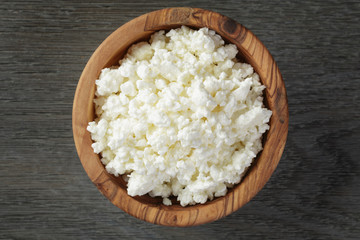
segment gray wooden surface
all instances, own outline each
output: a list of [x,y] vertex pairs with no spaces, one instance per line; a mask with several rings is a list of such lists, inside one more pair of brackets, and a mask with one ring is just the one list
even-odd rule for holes
[[[134,238],[173,239],[324,239],[359,239],[360,233],[360,109],[359,105],[360,85],[360,1],[212,1],[206,0],[170,2],[164,0],[152,1],[26,1],[1,1],[0,5],[0,124],[0,149],[1,153],[0,172],[0,238],[9,239],[130,239]],[[133,18],[150,11],[171,6],[191,6],[209,9],[226,15],[248,27],[263,41],[275,58],[283,75],[288,93],[290,120],[288,141],[281,161],[273,176],[262,191],[247,205],[224,219],[205,225],[184,229],[158,226],[135,219],[114,206],[98,191],[88,178],[79,161],[72,138],[71,118],[72,102],[78,79],[87,61],[95,49],[112,31]]]

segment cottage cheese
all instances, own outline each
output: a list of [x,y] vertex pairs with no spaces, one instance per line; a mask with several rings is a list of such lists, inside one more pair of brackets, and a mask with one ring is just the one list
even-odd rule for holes
[[142,195],[161,196],[165,205],[172,205],[169,196],[175,195],[182,206],[205,202],[226,194],[228,188],[239,182],[252,161],[262,149],[261,136],[269,127],[268,123],[272,112],[264,107],[262,93],[265,87],[259,82],[259,77],[249,64],[239,63],[236,59],[237,49],[235,45],[225,44],[221,37],[211,30],[204,28],[197,31],[184,27],[166,32],[160,31],[152,35],[149,42],[142,42],[132,46],[125,57],[120,62],[120,67],[103,69],[96,83],[97,88],[95,101],[97,119],[89,124],[88,129],[94,142],[92,146],[95,153],[100,153],[102,162],[108,172],[117,176],[122,175],[126,177],[128,186],[127,191],[130,196]]

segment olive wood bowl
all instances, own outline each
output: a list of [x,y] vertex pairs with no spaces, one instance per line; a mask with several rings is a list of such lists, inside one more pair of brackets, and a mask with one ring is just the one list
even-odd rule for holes
[[[240,24],[231,19],[216,12],[195,8],[169,8],[148,13],[132,20],[119,28],[109,36],[105,40],[94,52],[83,71],[77,86],[73,104],[72,123],[74,139],[78,155],[83,166],[90,179],[105,196],[115,205],[132,216],[151,223],[169,226],[192,226],[211,222],[226,216],[237,210],[253,198],[269,179],[279,162],[285,145],[288,129],[288,108],[286,92],[283,80],[277,65],[267,49],[253,33]],[[148,195],[132,197],[127,194],[126,183],[121,177],[116,177],[108,173],[101,162],[99,155],[94,153],[91,146],[92,142],[90,134],[86,129],[89,122],[94,120],[94,106],[93,102],[95,89],[95,80],[99,77],[100,71],[104,68],[116,65],[131,45],[137,42],[149,39],[150,35],[159,30],[167,30],[180,27],[182,24],[195,29],[206,27],[213,30],[229,43],[235,44],[239,51],[238,58],[242,61],[251,64],[260,77],[261,81],[266,87],[264,94],[264,104],[273,112],[269,123],[270,128],[263,138],[263,151],[257,157],[241,182],[228,191],[225,196],[216,198],[203,204],[199,204],[184,207],[180,206],[175,197],[172,198],[173,206],[163,206],[161,198],[153,198]]]

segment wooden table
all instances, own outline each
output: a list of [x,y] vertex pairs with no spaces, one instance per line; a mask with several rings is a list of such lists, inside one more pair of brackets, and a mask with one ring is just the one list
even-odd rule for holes
[[[360,46],[360,1],[240,1],[188,1],[172,3],[163,0],[155,1],[119,1],[107,2],[89,0],[75,3],[68,1],[2,1],[0,7],[0,90],[0,149],[2,153],[0,169],[0,238],[9,239],[113,239],[142,238],[165,239],[169,238],[214,239],[358,239],[360,235],[360,106]],[[276,60],[283,75],[288,93],[290,120],[288,141],[282,158],[274,174],[263,190],[247,205],[231,215],[213,223],[185,229],[163,227],[140,221],[128,215],[110,203],[93,185],[82,168],[74,146],[71,128],[71,114],[73,97],[80,74],[90,56],[107,35],[126,22],[144,13],[162,8],[175,6],[188,6],[210,9],[230,17],[252,30],[268,48]]]

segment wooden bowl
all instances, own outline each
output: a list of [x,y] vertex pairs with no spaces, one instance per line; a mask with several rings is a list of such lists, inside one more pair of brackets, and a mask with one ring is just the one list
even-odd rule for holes
[[[78,154],[82,164],[90,179],[97,187],[113,204],[134,217],[156,224],[171,226],[193,226],[217,220],[235,211],[252,199],[268,180],[275,169],[281,157],[285,145],[288,129],[288,107],[285,86],[279,70],[273,58],[267,49],[253,33],[235,21],[218,13],[196,8],[169,8],[149,13],[136,18],[122,26],[114,32],[97,48],[84,69],[77,86],[73,106],[72,124],[75,143]],[[199,204],[192,206],[182,207],[173,199],[174,204],[170,206],[163,205],[161,198],[152,198],[147,195],[139,197],[130,197],[126,190],[126,184],[121,177],[117,178],[107,172],[100,160],[99,155],[94,153],[91,147],[92,141],[89,133],[86,129],[89,122],[94,120],[94,108],[93,101],[95,89],[95,81],[99,76],[101,69],[117,64],[131,44],[148,39],[150,35],[159,30],[167,30],[181,26],[185,25],[194,28],[206,27],[215,31],[227,41],[236,45],[240,52],[238,56],[241,60],[251,64],[259,75],[262,83],[266,86],[265,97],[265,104],[273,113],[269,124],[270,128],[263,140],[264,148],[252,165],[241,183],[229,190],[226,196],[217,198],[204,204]]]

